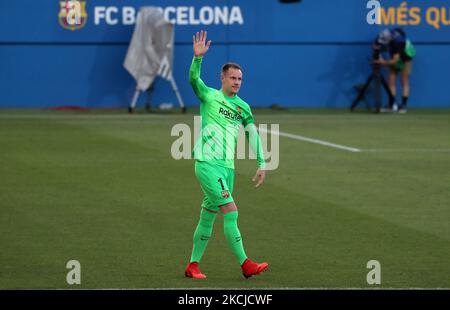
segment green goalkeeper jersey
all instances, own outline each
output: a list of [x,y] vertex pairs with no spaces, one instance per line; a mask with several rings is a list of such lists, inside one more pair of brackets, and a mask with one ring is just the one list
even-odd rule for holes
[[225,167],[234,169],[234,161],[237,142],[240,126],[243,125],[251,148],[256,155],[259,168],[264,169],[265,167],[264,155],[260,138],[257,132],[252,113],[249,105],[236,95],[233,97],[226,96],[222,91],[206,86],[200,77],[202,57],[194,57],[190,68],[189,77],[191,85],[196,95],[200,99],[201,129],[200,136],[194,148],[194,159],[201,161],[205,161]]

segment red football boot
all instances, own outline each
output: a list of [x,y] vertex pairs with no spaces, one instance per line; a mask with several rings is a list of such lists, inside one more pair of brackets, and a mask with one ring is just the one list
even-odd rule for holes
[[185,276],[188,277],[197,279],[201,279],[206,278],[206,275],[202,274],[199,268],[199,266],[198,262],[192,262],[190,263],[189,263],[185,271]]
[[244,277],[248,278],[254,275],[257,275],[263,272],[268,269],[269,264],[265,262],[261,263],[256,263],[247,258],[244,262],[241,267]]

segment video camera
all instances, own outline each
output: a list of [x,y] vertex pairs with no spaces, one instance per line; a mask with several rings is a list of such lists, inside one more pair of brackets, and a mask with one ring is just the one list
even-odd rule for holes
[[370,84],[374,81],[375,87],[375,102],[376,112],[380,112],[382,104],[382,100],[381,85],[388,95],[391,101],[394,98],[384,77],[381,73],[381,64],[374,63],[375,60],[381,59],[382,50],[382,46],[375,43],[372,47],[372,69],[373,71],[366,81],[364,85],[359,91],[357,98],[353,102],[350,108],[352,112],[356,107],[361,99],[362,99]]
[[377,60],[380,59],[381,55],[381,49],[375,49],[374,47],[373,51],[373,55],[372,56],[373,60]]

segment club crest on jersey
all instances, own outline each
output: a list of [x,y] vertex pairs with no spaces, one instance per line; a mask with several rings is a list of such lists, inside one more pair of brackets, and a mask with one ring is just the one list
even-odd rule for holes
[[242,111],[240,107],[237,107],[237,111],[240,115]]
[[229,191],[225,190],[224,192],[223,190],[221,194],[223,198],[228,198],[230,196]]
[[66,0],[64,1],[59,1],[60,6],[60,10],[58,15],[58,19],[61,26],[65,29],[74,31],[82,28],[87,24],[86,0]]

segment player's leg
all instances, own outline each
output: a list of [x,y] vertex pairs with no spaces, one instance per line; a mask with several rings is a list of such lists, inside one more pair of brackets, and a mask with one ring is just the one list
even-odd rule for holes
[[393,109],[394,103],[395,105],[396,91],[396,81],[397,73],[393,68],[389,67],[388,76],[387,81],[388,79],[388,85],[390,90],[393,97],[391,98],[390,99],[389,104],[389,108]]
[[402,94],[402,103],[399,110],[400,113],[406,113],[407,105],[410,93],[410,76],[412,69],[412,63],[413,62],[409,61],[405,63],[405,67],[402,71],[401,74]]
[[204,193],[204,197],[200,214],[200,219],[194,232],[193,241],[193,246],[190,261],[185,271],[185,275],[188,277],[197,278],[207,278],[204,274],[200,272],[199,263],[206,249],[209,240],[212,234],[214,224],[219,208],[212,202],[210,192],[207,188],[211,187],[210,173],[208,167],[205,163],[197,162],[195,164],[195,171],[196,177],[199,182]]
[[211,206],[211,202],[207,196],[205,196],[201,208],[199,221],[195,230],[193,238],[193,247],[190,262],[197,262],[199,263],[206,249],[208,242],[211,237],[213,230],[213,226],[217,216],[217,212],[209,210]]
[[235,255],[238,261],[241,266],[247,258],[243,245],[242,238],[237,224],[238,214],[238,210],[236,205],[231,195],[233,190],[234,182],[234,170],[230,169],[224,168],[223,178],[220,184],[223,198],[218,200],[219,207],[221,211],[224,215],[224,233],[227,241],[231,249]]
[[[242,269],[244,276],[247,278],[265,271],[268,267],[268,263],[263,263],[259,264],[251,261],[247,256],[244,249],[242,237],[237,223],[238,217],[238,210],[234,201],[233,201],[220,205],[220,209],[224,215],[224,234],[229,245],[236,257]],[[227,173],[226,183],[223,184],[225,188],[230,194],[230,198],[233,190],[234,182],[234,170],[230,169]]]
[[220,210],[218,206],[218,200],[228,202],[233,200],[228,191],[221,190],[222,179],[224,179],[222,168],[212,165],[207,162],[196,161],[195,166],[195,173],[196,177],[199,182],[205,197],[202,204],[202,208],[199,222],[194,233],[193,242],[193,248],[189,264],[185,273],[187,277],[202,278],[207,277],[199,271],[198,265],[204,253],[212,233],[214,221],[215,221],[217,214]]
[[236,206],[234,202],[232,202],[219,206],[224,215],[224,233],[229,246],[236,257],[241,266],[247,258],[244,248],[241,234],[237,224],[238,216],[238,211]]
[[190,261],[185,271],[185,276],[193,278],[206,278],[206,276],[200,271],[199,264],[203,255],[205,251],[209,240],[212,234],[213,228],[217,213],[208,209],[211,205],[211,204],[207,196],[205,196],[203,201],[201,210],[200,214],[200,218],[194,233],[193,240],[193,246]]

